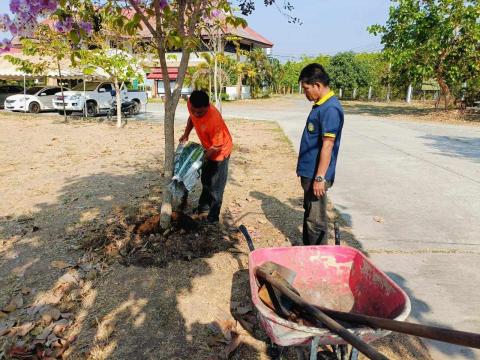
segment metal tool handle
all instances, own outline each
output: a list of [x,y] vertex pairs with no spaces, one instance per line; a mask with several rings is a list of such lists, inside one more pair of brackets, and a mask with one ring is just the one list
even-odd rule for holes
[[338,222],[334,222],[334,231],[335,241],[335,245],[340,245],[340,231]]
[[247,229],[243,224],[239,226],[239,230],[241,231],[245,238],[247,242],[250,252],[254,251],[255,249],[252,239]]

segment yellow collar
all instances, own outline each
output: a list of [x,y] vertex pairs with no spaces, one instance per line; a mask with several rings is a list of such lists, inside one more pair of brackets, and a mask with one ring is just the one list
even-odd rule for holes
[[333,91],[334,90],[330,90],[327,94],[316,102],[315,101],[315,105],[319,106],[326,102],[326,101],[335,95]]

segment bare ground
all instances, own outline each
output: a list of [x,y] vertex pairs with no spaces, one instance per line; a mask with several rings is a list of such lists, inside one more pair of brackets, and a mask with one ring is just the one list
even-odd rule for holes
[[[295,176],[295,157],[293,149],[279,128],[273,123],[230,121],[229,125],[235,142],[224,203],[223,219],[219,227],[178,230],[171,234],[138,234],[139,225],[157,213],[165,180],[161,177],[163,130],[160,125],[132,123],[120,130],[108,123],[74,121],[64,125],[58,116],[38,118],[24,115],[1,116],[0,147],[0,275],[0,331],[10,325],[10,333],[0,337],[0,356],[34,359],[58,358],[87,359],[223,359],[228,349],[240,345],[230,356],[234,359],[270,359],[265,335],[256,323],[249,298],[247,246],[234,227],[244,223],[251,232],[257,247],[288,246],[299,242],[302,215],[300,187]],[[422,343],[413,337],[390,336],[375,344],[393,359],[429,359]],[[361,250],[361,246],[343,223],[343,240]],[[190,208],[195,205],[198,192],[190,198]],[[29,348],[35,341],[39,344],[33,353]],[[287,351],[284,358],[293,358],[293,351]],[[335,210],[331,209],[331,217],[336,217]],[[232,316],[242,320],[236,324]]]

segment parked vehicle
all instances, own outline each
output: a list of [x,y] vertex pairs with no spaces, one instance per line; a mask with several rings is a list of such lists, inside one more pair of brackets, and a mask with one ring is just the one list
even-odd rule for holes
[[4,108],[4,103],[7,97],[15,94],[22,93],[23,93],[23,89],[24,90],[22,86],[12,85],[3,85],[1,86],[0,87],[0,108]]
[[[134,101],[127,100],[123,100],[121,103],[121,112],[124,117],[135,114],[136,107],[137,103]],[[117,111],[117,103],[115,95],[115,91],[112,91],[112,96],[111,107],[107,113],[108,118],[111,118],[116,115]]]
[[[61,114],[63,114],[63,101],[65,104],[65,111],[68,115],[74,112],[83,112],[86,108],[87,115],[93,117],[100,113],[107,113],[111,110],[112,96],[112,92],[115,86],[109,82],[87,82],[84,89],[84,83],[77,84],[71,91],[65,91],[63,99],[61,93],[57,93],[54,98],[53,103],[54,108]],[[124,87],[121,91],[121,95],[122,101],[132,101],[135,103],[134,108],[134,113],[138,113],[143,105],[147,103],[147,96],[145,92],[137,91],[130,92]]]
[[[62,90],[59,86],[35,86],[27,89],[25,94],[22,92],[15,95],[8,96],[5,101],[4,106],[6,110],[17,111],[27,111],[31,113],[38,113],[41,111],[54,109],[52,102],[55,94]],[[64,88],[64,91],[69,90]]]

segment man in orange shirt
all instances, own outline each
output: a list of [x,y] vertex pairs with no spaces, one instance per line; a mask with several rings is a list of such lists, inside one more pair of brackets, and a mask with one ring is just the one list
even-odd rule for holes
[[178,141],[183,142],[187,142],[191,131],[194,127],[196,132],[205,151],[206,157],[206,161],[202,170],[201,183],[202,181],[202,191],[196,212],[200,215],[208,213],[207,220],[212,223],[217,223],[219,220],[219,216],[228,175],[228,164],[233,145],[232,138],[226,125],[219,111],[209,102],[209,98],[206,92],[199,90],[191,93],[187,106],[190,115],[184,133]]

